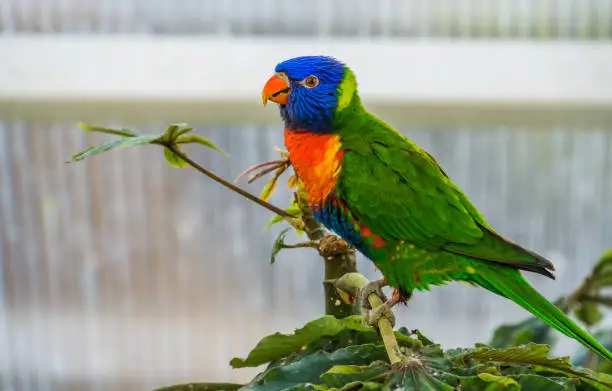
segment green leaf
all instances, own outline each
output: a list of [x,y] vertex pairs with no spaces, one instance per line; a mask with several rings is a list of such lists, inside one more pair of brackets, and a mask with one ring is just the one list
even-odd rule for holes
[[[219,147],[209,140],[198,134],[187,134],[194,130],[191,126],[190,128],[187,123],[175,123],[168,126],[167,130],[161,138],[164,143],[177,145],[195,143],[200,144],[217,151],[224,155],[229,156],[228,153],[219,148]],[[167,159],[174,165],[180,159],[179,157]]]
[[[177,143],[180,136],[181,136],[194,130],[193,129],[192,127],[186,127],[182,129],[175,132],[175,136],[177,139]],[[187,124],[183,124],[186,126],[187,126]]]
[[335,365],[366,365],[372,362],[387,359],[385,349],[380,345],[366,344],[364,345],[354,345],[331,352],[319,351],[286,365],[273,367],[269,368],[258,376],[249,384],[240,390],[243,391],[273,391],[291,389],[298,386],[305,387],[310,386],[312,390],[315,384],[322,384],[321,374],[326,372]]
[[275,241],[273,245],[273,246],[270,259],[270,264],[274,264],[276,260],[276,256],[278,255],[280,251],[284,249],[285,243],[285,239],[287,235],[287,234],[291,229],[292,228],[287,228],[280,232]]
[[505,376],[501,375],[496,375],[488,373],[479,373],[476,378],[472,377],[465,377],[461,379],[461,383],[467,390],[471,390],[502,391],[507,391],[522,390],[529,391],[533,390],[542,391],[575,391],[575,384],[573,380],[569,378],[555,377],[546,377],[534,374],[516,375]]
[[165,387],[155,389],[154,391],[236,391],[244,386],[239,384],[225,383],[186,383],[188,384],[183,384]]
[[526,374],[513,377],[517,380],[521,390],[554,391],[576,391],[575,383],[572,379],[559,377],[548,377],[532,374]]
[[176,139],[176,143],[179,144],[197,143],[213,149],[217,151],[226,156],[229,156],[229,154],[214,144],[214,143],[200,135],[196,134],[189,135],[185,135],[181,136]]
[[155,141],[159,140],[160,136],[159,134],[157,135],[143,135],[135,137],[128,138],[123,140],[121,146],[124,147],[129,147],[146,144],[149,144]]
[[81,129],[86,131],[97,132],[116,135],[124,137],[135,137],[141,135],[141,133],[135,130],[129,129],[114,129],[97,126],[90,125],[85,123],[79,122],[78,125]]
[[230,365],[235,368],[248,367],[255,367],[265,363],[283,358],[294,352],[299,350],[311,343],[322,336],[332,336],[342,331],[345,327],[341,320],[336,319],[332,316],[325,316],[308,323],[302,328],[289,335],[278,333],[273,334],[262,339],[249,354],[246,359],[234,358],[231,360]]
[[130,147],[145,144],[149,144],[159,139],[161,135],[143,135],[139,136],[119,139],[108,142],[99,146],[89,148],[72,156],[70,161],[66,162],[68,163],[81,161],[87,158],[110,150],[119,147]]
[[575,369],[570,364],[569,357],[553,358],[549,358],[550,347],[546,345],[531,343],[526,345],[516,346],[505,349],[492,349],[485,347],[478,348],[472,351],[456,357],[462,361],[476,360],[480,362],[485,362],[503,364],[522,364],[535,366],[537,371],[544,370],[554,372],[581,379],[593,385],[599,389],[612,389],[612,383],[607,384],[597,379],[592,371]]
[[594,275],[601,274],[612,274],[612,249],[609,249],[602,255],[594,268],[593,273]]
[[285,219],[283,216],[278,215],[274,215],[272,219],[271,219],[266,227],[266,229],[268,229],[273,225],[286,220]]
[[[188,124],[184,123],[173,123],[168,126],[166,131],[162,137],[162,141],[171,143],[175,144],[177,137],[192,130],[193,129],[188,127]],[[187,128],[182,130],[181,128]]]
[[588,326],[593,326],[600,322],[603,318],[603,313],[599,308],[598,304],[591,302],[582,302],[575,311],[575,315],[576,315],[578,319]]
[[[411,339],[409,359],[393,366],[388,364],[385,350],[376,334],[364,331],[360,316],[350,316],[348,321],[327,316],[310,323],[293,335],[265,337],[249,356],[253,365],[273,361],[269,366],[246,386],[243,390],[318,390],[325,391],[366,389],[371,390],[452,391],[460,389],[474,391],[512,391],[521,390],[574,391],[576,384],[583,384],[587,386],[579,391],[608,390],[606,375],[573,368],[569,365],[568,358],[548,358],[549,346],[533,344],[501,350],[490,348],[481,344],[474,349],[453,349],[445,352],[436,344],[422,346]],[[407,339],[407,329],[395,334]],[[265,353],[266,358],[255,358],[256,354]],[[266,353],[261,349],[264,344],[268,344]]]
[[416,335],[418,340],[423,344],[423,346],[433,345],[435,343],[434,342],[424,335],[417,329],[415,330],[414,330],[409,334],[413,334]]
[[404,380],[403,389],[407,391],[455,391],[459,389],[454,385],[449,384],[429,374],[416,373],[411,376],[406,376],[402,379]]
[[372,380],[389,371],[390,367],[388,363],[381,361],[376,361],[367,366],[351,365],[337,365],[331,368],[321,376],[323,382],[332,387],[340,388],[349,383]]
[[479,373],[477,376],[482,380],[488,383],[496,383],[502,386],[503,389],[514,390],[520,390],[519,383],[515,380],[509,377],[491,374],[492,373]]
[[278,181],[278,177],[274,177],[269,181],[268,181],[262,190],[261,195],[260,193],[260,198],[265,201],[268,201],[271,196],[276,188],[277,186]]
[[504,325],[497,328],[489,345],[495,348],[503,348],[520,345],[532,342],[534,343],[552,345],[555,341],[555,337],[550,326],[538,318],[534,317],[530,317],[524,321],[510,325]]
[[[308,347],[309,345],[326,336],[334,336],[344,330],[351,330],[376,336],[376,332],[372,329],[364,325],[361,315],[349,316],[341,319],[337,319],[331,315],[327,315],[307,323],[303,328],[298,329],[292,334],[286,334],[276,333],[263,338],[248,355],[247,359],[233,358],[230,363],[233,368],[251,367],[255,367],[268,362],[279,360]],[[403,346],[414,346],[418,343],[413,339],[398,332],[395,333],[399,344]]]
[[356,382],[352,382],[347,384],[343,387],[337,391],[357,391],[355,390],[364,391],[378,391],[383,389],[383,384],[374,382],[362,382],[358,381]]
[[[290,214],[296,218],[301,218],[301,211],[297,204],[296,204],[294,200],[292,200],[292,204],[284,211]],[[283,216],[275,215],[269,222],[267,226],[266,225],[266,229],[268,229],[273,225],[286,220]]]
[[[172,151],[169,149],[164,147],[164,155],[167,162],[174,167],[178,168],[182,168],[189,167],[189,163],[188,163],[177,155]],[[178,149],[178,146],[174,147]]]

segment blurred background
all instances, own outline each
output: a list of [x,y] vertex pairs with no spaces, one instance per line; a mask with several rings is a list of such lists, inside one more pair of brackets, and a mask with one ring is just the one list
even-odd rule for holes
[[[275,331],[288,332],[323,313],[322,262],[312,250],[282,252],[274,266],[269,265],[270,248],[280,227],[264,230],[271,214],[190,170],[169,167],[158,148],[144,147],[115,151],[78,164],[63,164],[72,154],[109,138],[82,133],[75,124],[80,121],[160,133],[169,122],[187,122],[232,155],[228,158],[202,148],[188,149],[197,161],[230,180],[251,164],[278,157],[273,147],[283,145],[281,123],[275,107],[261,107],[260,90],[279,61],[298,55],[327,53],[347,62],[356,72],[366,106],[432,153],[499,232],[550,258],[557,266],[557,282],[529,275],[529,279],[551,300],[576,288],[600,254],[612,245],[612,0],[603,0],[107,0],[0,0],[0,389],[4,391],[101,390],[140,390],[189,381],[248,381],[256,370],[230,370],[229,361],[234,355],[244,357],[260,338]],[[408,308],[398,308],[399,324],[418,329],[448,348],[488,340],[496,325],[526,319],[527,313],[514,304],[477,289],[455,284],[415,296]],[[285,207],[291,194],[282,185],[271,201]],[[359,269],[370,278],[378,277],[369,261],[359,258]],[[556,353],[569,354],[578,345],[565,338]],[[242,185],[257,193],[263,184]]]

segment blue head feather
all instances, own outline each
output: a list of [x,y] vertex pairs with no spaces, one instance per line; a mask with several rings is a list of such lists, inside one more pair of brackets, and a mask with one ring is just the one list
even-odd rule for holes
[[[347,66],[334,58],[325,56],[303,56],[290,59],[280,63],[275,67],[275,72],[283,72],[287,75],[290,85],[290,92],[287,104],[280,106],[280,112],[287,129],[304,129],[317,133],[326,133],[331,132],[333,119],[338,102],[338,89],[344,77]],[[311,75],[317,76],[319,83],[315,88],[309,88],[299,83]]]

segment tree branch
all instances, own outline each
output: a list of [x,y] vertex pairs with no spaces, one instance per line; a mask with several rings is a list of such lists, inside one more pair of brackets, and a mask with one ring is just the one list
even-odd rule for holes
[[351,315],[361,315],[361,309],[358,303],[348,303],[342,299],[331,281],[338,279],[347,273],[357,272],[355,250],[348,245],[345,241],[334,235],[326,235],[326,232],[322,225],[315,220],[311,212],[305,197],[300,195],[299,190],[296,194],[296,200],[299,208],[302,214],[302,219],[305,226],[305,231],[311,241],[319,241],[319,253],[324,260],[325,268],[325,279],[323,283],[325,294],[325,314],[332,315],[337,318],[342,318]]
[[[330,281],[338,279],[347,273],[357,272],[355,252],[346,242],[333,235],[326,236],[326,232],[322,225],[315,220],[305,198],[297,194],[296,199],[301,212],[304,230],[311,241],[320,243],[318,249],[325,263],[325,276],[324,285],[326,314],[341,318],[351,315],[361,315],[361,309],[358,303],[347,303],[342,300],[334,286]],[[295,227],[297,219],[292,215],[225,180],[198,164],[173,144],[157,140],[155,143],[168,149],[195,169],[229,189],[286,219]],[[249,172],[254,171],[250,168]]]
[[183,152],[178,149],[172,143],[154,142],[156,144],[161,145],[169,150],[186,162],[192,167],[198,171],[224,186],[274,213],[291,221],[295,220],[295,217],[283,210],[265,201],[218,176],[210,171],[201,166],[190,158]]
[[603,305],[608,307],[612,307],[612,297],[597,295],[582,294],[578,296],[577,300],[584,302],[591,302]]
[[[391,364],[394,365],[403,362],[405,358],[402,354],[393,330],[393,326],[389,320],[383,316],[378,321],[378,330],[384,344]],[[363,289],[370,281],[365,277],[357,272],[345,274],[340,278],[333,282],[334,288],[346,293],[359,304],[356,298],[359,290]],[[375,293],[371,293],[367,298],[372,310],[382,305],[384,300]]]

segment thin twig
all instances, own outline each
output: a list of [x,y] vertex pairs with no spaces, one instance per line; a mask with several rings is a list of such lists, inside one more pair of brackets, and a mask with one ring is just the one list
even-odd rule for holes
[[610,307],[612,307],[612,297],[603,296],[597,295],[593,295],[583,294],[578,297],[578,300],[585,302],[591,302],[601,304]]
[[284,244],[282,247],[286,249],[305,248],[312,248],[317,249],[319,245],[319,241],[307,241],[309,242],[304,242],[293,244]]
[[[377,324],[379,332],[383,341],[390,363],[394,365],[403,362],[405,356],[401,353],[400,348],[394,333],[392,324],[385,316],[381,316],[378,320]],[[355,272],[343,274],[343,276],[334,281],[334,287],[345,292],[355,299],[357,298],[360,290],[365,288],[369,282],[367,278],[359,273]],[[383,305],[383,300],[375,291],[368,295],[367,299],[373,310]],[[419,343],[415,340],[415,344]]]
[[214,180],[224,186],[261,206],[282,217],[293,220],[295,217],[283,210],[267,202],[227,181],[201,166],[186,155],[186,154],[179,150],[172,144],[161,142],[155,142],[155,144],[161,145],[169,150],[186,162],[196,170]]

